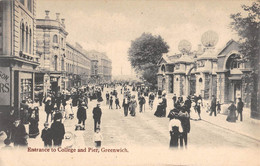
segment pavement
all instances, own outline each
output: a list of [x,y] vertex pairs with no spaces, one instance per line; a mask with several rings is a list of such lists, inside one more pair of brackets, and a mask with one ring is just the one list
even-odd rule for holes
[[[123,109],[117,109],[109,110],[104,101],[101,106],[102,110],[106,120],[106,126],[101,121],[101,128],[104,133],[104,140],[108,140],[103,144],[107,146],[122,145],[141,145],[146,144],[149,146],[156,143],[159,144],[168,144],[168,132],[167,130],[168,122],[167,118],[159,118],[154,119],[153,111],[148,109],[148,103],[146,103],[146,113],[145,111],[146,116],[141,116],[135,117],[135,123],[133,123],[133,117],[128,116],[127,118],[124,118],[123,113]],[[200,121],[214,126],[237,134],[242,135],[258,142],[260,142],[260,132],[258,129],[260,126],[260,121],[250,118],[250,109],[244,109],[243,116],[243,122],[237,121],[235,123],[231,123],[226,121],[227,116],[222,112],[216,116],[211,116],[207,113],[205,108],[202,108],[201,116],[202,120]],[[92,110],[96,103],[96,101],[91,101],[89,104],[89,108],[87,112],[88,119],[86,121],[86,131],[74,131],[76,123],[77,125],[76,112],[75,113],[75,118],[71,120],[63,120],[66,132],[65,136],[69,139],[63,139],[63,147],[93,147],[94,143],[92,139],[94,133],[93,128]],[[28,147],[43,147],[43,142],[39,136],[34,139],[29,137],[28,141]],[[40,133],[43,128],[43,125],[45,121],[46,115],[44,111],[44,107],[39,107],[39,127]],[[157,131],[158,141],[156,140],[144,130],[147,129],[152,126],[153,128],[151,132],[156,133]],[[172,97],[173,96],[169,95],[167,101],[168,105],[167,110],[167,114],[173,107]],[[5,134],[4,134],[0,136],[0,147],[4,146],[2,141],[6,138]],[[130,126],[126,129],[129,130],[128,134],[125,134],[125,129],[120,126]],[[140,136],[145,140],[151,140],[150,142],[140,141]],[[192,118],[196,117],[196,113],[191,112]],[[157,98],[154,103],[154,111],[157,104]],[[200,120],[194,120],[197,126],[201,124],[198,124]],[[122,99],[120,99],[120,106],[122,103]],[[103,93],[105,96],[106,88]],[[120,133],[120,137],[116,136]],[[136,135],[141,135],[137,138]],[[137,111],[140,109],[137,107]],[[114,111],[111,114],[110,111]],[[139,128],[145,128],[142,130]],[[145,99],[148,101],[148,98]],[[28,125],[27,128],[28,131]]]

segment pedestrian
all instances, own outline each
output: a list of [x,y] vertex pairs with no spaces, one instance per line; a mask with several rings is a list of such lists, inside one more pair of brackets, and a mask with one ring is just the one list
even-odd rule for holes
[[39,95],[39,105],[42,106],[43,98],[43,92],[40,92]]
[[[79,107],[77,113],[78,125],[80,125],[80,130],[85,130],[85,121],[87,118],[86,110],[83,106],[84,103],[80,104],[79,103]],[[82,122],[82,126],[81,124]]]
[[15,112],[14,107],[11,107],[10,111],[6,117],[5,123],[2,125],[5,125],[5,132],[7,136],[8,139],[10,139],[12,129],[14,124],[13,124],[16,118],[15,116]]
[[210,109],[211,111],[209,115],[212,116],[212,113],[214,113],[214,116],[218,116],[216,114],[216,99],[214,95],[212,95],[212,97]]
[[131,100],[129,104],[129,109],[131,116],[135,116],[136,115],[136,111],[137,103],[135,99],[135,95],[132,95]]
[[47,117],[46,118],[46,122],[48,122],[49,115],[51,115],[52,118],[53,111],[52,104],[51,105],[51,100],[48,99],[45,104],[45,110]]
[[92,114],[93,112],[94,126],[94,130],[96,133],[97,125],[99,125],[100,127],[101,121],[102,111],[100,107],[100,103],[97,103],[97,106],[93,108]]
[[119,98],[117,96],[115,100],[116,108],[117,110],[118,108],[121,109],[121,107],[119,103]]
[[124,108],[124,116],[128,116],[129,102],[129,100],[127,96],[124,96],[122,107]]
[[196,103],[195,108],[195,109],[198,114],[199,119],[197,120],[201,120],[201,104],[200,100]]
[[100,128],[97,128],[94,134],[93,138],[95,145],[96,148],[100,148],[101,147],[101,143],[103,139],[103,137],[100,131]]
[[226,119],[226,121],[231,122],[236,122],[236,117],[237,119],[236,115],[236,111],[237,109],[233,101],[231,101],[231,105],[228,107],[229,113]]
[[21,120],[20,119],[16,119],[14,122],[14,127],[11,134],[11,142],[13,142],[15,147],[24,147],[28,145],[27,141],[28,135],[26,132],[25,127],[21,122]]
[[169,123],[169,127],[170,139],[170,148],[178,148],[179,144],[178,142],[180,135],[183,131],[182,124],[181,126],[181,122],[178,118],[178,114],[177,112],[173,114],[172,118]]
[[162,111],[162,117],[166,117],[166,112],[167,104],[166,93],[163,93],[162,98],[162,109],[163,113]]
[[111,95],[109,102],[109,109],[114,109],[112,108],[113,102],[113,97]]
[[172,99],[173,101],[173,105],[174,107],[177,99],[177,98],[176,94],[174,94]]
[[183,141],[184,139],[185,147],[186,148],[187,148],[188,140],[188,134],[190,131],[190,116],[188,112],[187,113],[187,108],[184,107],[188,107],[184,104],[181,109],[181,110],[178,115],[180,122],[181,120],[181,126],[182,124],[183,131],[180,137],[180,146],[183,147]]
[[64,125],[61,121],[62,119],[62,115],[58,113],[59,114],[55,114],[54,119],[54,121],[51,126],[52,135],[53,143],[54,146],[59,146],[59,148],[62,144],[62,140],[64,139],[65,132],[65,128]]
[[29,118],[29,138],[36,138],[39,134],[38,121],[39,123],[39,108],[37,107],[35,107],[31,114]]
[[52,132],[50,128],[49,129],[49,124],[50,123],[46,122],[44,124],[44,129],[42,129],[41,136],[41,138],[44,143],[44,147],[51,147],[52,145],[52,138],[53,140],[52,136]]
[[74,117],[74,110],[73,112],[71,100],[67,100],[69,101],[66,101],[65,111],[65,115],[63,117],[66,119],[73,119]]
[[221,110],[221,105],[219,101],[218,100],[216,105],[218,114],[220,114]]
[[56,98],[56,105],[58,109],[59,111],[60,109],[61,104],[62,102],[62,97],[59,91]]
[[153,108],[153,104],[155,97],[154,93],[152,91],[149,95],[149,106],[152,111]]
[[108,91],[107,90],[106,97],[106,105],[109,105],[109,98],[110,96]]
[[140,107],[139,112],[142,113],[143,111],[143,107],[146,101],[145,100],[145,99],[141,93],[138,99],[139,101],[139,109]]
[[237,115],[237,120],[239,115],[240,115],[240,121],[243,121],[243,115],[242,115],[244,104],[241,99],[242,98],[238,98],[237,109],[238,114]]

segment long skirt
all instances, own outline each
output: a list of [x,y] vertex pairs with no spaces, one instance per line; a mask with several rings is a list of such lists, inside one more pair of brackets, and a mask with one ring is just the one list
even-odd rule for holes
[[39,134],[38,121],[34,120],[36,121],[30,121],[29,130],[29,137],[32,138],[36,138]]

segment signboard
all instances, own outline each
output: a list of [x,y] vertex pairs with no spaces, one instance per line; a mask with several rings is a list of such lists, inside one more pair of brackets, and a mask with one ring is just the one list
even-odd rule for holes
[[10,82],[10,68],[8,67],[0,67],[0,105],[10,105],[10,87],[11,89]]

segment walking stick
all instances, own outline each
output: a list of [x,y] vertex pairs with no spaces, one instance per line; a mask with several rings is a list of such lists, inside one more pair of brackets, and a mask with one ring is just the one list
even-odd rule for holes
[[145,103],[144,105],[144,113],[145,111]]

